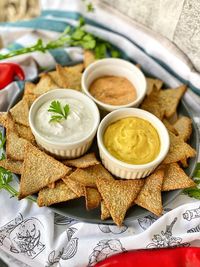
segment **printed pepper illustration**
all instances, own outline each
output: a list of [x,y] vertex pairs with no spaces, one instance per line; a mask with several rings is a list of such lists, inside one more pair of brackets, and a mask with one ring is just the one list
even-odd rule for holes
[[25,75],[23,70],[18,64],[14,63],[0,63],[0,90],[2,89],[15,80],[16,76],[19,80],[23,80],[25,79]]
[[200,218],[200,206],[199,208],[190,210],[186,210],[186,211],[187,212],[183,213],[183,217],[184,219],[189,221],[193,219]]

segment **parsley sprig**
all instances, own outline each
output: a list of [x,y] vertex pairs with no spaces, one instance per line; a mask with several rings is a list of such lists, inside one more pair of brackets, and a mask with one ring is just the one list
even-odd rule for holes
[[[19,192],[9,184],[13,181],[13,174],[9,171],[5,169],[2,167],[0,167],[0,190],[3,189],[9,192],[12,196],[17,197],[19,194]],[[35,199],[31,197],[27,197],[27,199],[32,200],[30,201],[36,202],[36,200]]]
[[200,199],[200,163],[198,163],[196,167],[196,169],[194,175],[194,180],[196,184],[196,186],[191,188],[185,189],[184,192],[186,194],[193,198],[198,199]]
[[60,102],[55,100],[53,101],[52,101],[48,110],[48,112],[49,112],[53,113],[49,122],[59,122],[63,119],[67,119],[68,116],[70,111],[69,105],[67,104],[63,107],[62,107]]
[[[55,40],[51,41],[45,44],[42,39],[38,39],[36,43],[32,46],[19,49],[10,52],[6,54],[0,54],[0,60],[10,58],[14,56],[25,54],[31,52],[39,51],[43,53],[49,50],[58,48],[62,47],[77,46],[83,47],[81,48],[92,50],[95,54],[96,59],[100,59],[106,57],[107,54],[109,54],[113,57],[120,57],[120,52],[116,49],[108,42],[84,30],[85,22],[84,17],[80,17],[79,22],[77,27],[72,27],[68,26],[62,34]],[[90,10],[93,7],[89,7]]]

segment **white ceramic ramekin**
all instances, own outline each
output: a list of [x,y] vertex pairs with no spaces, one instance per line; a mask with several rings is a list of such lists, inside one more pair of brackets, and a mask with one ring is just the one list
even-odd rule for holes
[[[121,178],[126,179],[137,179],[145,177],[151,173],[164,159],[168,152],[170,143],[169,138],[168,131],[164,125],[157,117],[150,113],[141,109],[135,108],[126,108],[124,109],[120,109],[112,112],[107,115],[101,122],[98,129],[97,134],[97,140],[99,149],[100,157],[104,166],[114,175]],[[108,151],[104,145],[103,140],[104,133],[107,127],[112,123],[126,117],[136,117],[144,119],[151,123],[157,131],[160,139],[160,153],[153,161],[146,164],[135,165],[126,163],[119,160],[112,156]]]
[[[125,60],[113,58],[108,58],[106,59],[98,60],[88,66],[84,72],[82,76],[82,82],[81,80],[82,88],[83,92],[95,101],[101,110],[105,110],[109,112],[120,108],[133,107],[138,107],[141,102],[145,96],[146,92],[146,80],[144,75],[139,68],[138,68],[133,64]],[[103,76],[119,76],[127,78],[133,85],[135,87],[137,96],[135,100],[129,104],[123,105],[112,105],[104,103],[98,100],[91,95],[89,91],[89,87],[94,80]]]
[[[46,151],[59,158],[65,158],[70,159],[79,157],[84,154],[88,150],[92,143],[94,137],[96,133],[100,120],[99,110],[94,102],[88,97],[82,93],[69,89],[56,89],[42,95],[34,101],[30,109],[29,114],[29,123],[32,131],[39,146],[46,150]],[[57,141],[50,141],[40,134],[35,126],[34,122],[34,118],[37,111],[41,106],[41,105],[50,100],[56,99],[62,97],[67,97],[76,99],[80,101],[86,105],[89,109],[93,117],[93,129],[89,132],[87,136],[82,139],[75,142],[67,143],[59,142],[59,138]]]

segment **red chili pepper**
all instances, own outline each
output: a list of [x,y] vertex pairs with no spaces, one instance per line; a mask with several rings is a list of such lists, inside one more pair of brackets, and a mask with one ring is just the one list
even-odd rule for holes
[[200,267],[200,248],[194,247],[181,247],[179,248],[168,248],[148,250],[139,250],[126,252],[115,255],[110,257],[103,261],[96,264],[95,267]]
[[7,86],[10,83],[14,80],[17,75],[18,79],[23,80],[25,79],[25,75],[23,70],[18,64],[14,63],[0,63],[0,90]]

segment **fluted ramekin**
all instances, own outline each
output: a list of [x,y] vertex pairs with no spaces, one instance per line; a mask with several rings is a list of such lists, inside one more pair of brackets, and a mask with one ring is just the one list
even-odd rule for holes
[[[138,107],[144,98],[147,90],[145,77],[141,70],[133,64],[128,61],[120,59],[114,58],[107,58],[100,60],[96,61],[88,66],[85,70],[82,76],[82,82],[81,80],[82,88],[83,92],[91,98],[98,106],[102,110],[108,111],[109,112],[121,108],[134,107]],[[136,95],[137,95],[135,100],[127,104],[123,105],[112,105],[104,103],[98,100],[89,92],[89,88],[93,81],[98,78],[102,77],[105,76],[119,76],[123,77],[127,79],[132,83],[136,90]]]
[[[150,113],[144,110],[136,108],[127,108],[123,109],[116,110],[110,113],[106,116],[104,118],[101,122],[98,129],[97,134],[97,139],[100,157],[105,168],[109,170],[112,174],[123,179],[137,179],[145,177],[149,175],[163,160],[166,156],[168,152],[170,143],[169,138],[168,131],[164,125],[157,117]],[[137,117],[146,120],[152,124],[157,131],[160,141],[160,151],[157,157],[152,161],[148,163],[144,164],[140,164],[136,165],[123,162],[117,159],[109,153],[104,144],[103,139],[104,133],[108,126],[114,122],[127,117]]]
[[[54,156],[65,159],[70,159],[79,157],[87,152],[87,151],[91,145],[97,130],[99,124],[100,118],[99,111],[95,103],[88,97],[82,93],[76,91],[71,89],[55,89],[44,94],[35,100],[30,109],[29,114],[29,122],[32,132],[35,137],[37,144],[42,148]],[[34,118],[37,112],[41,105],[50,100],[53,100],[57,98],[61,98],[63,97],[67,97],[76,99],[83,103],[88,107],[93,118],[93,126],[91,130],[87,136],[77,141],[71,142],[60,142],[58,137],[58,140],[54,141],[49,140],[42,135],[40,133],[37,129]]]

